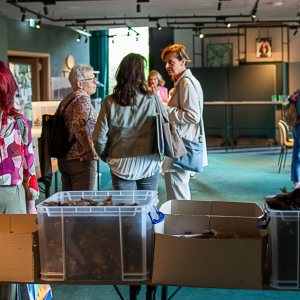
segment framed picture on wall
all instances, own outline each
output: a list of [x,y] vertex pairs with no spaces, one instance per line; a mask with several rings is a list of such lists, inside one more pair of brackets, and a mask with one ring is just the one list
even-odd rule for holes
[[269,38],[257,38],[256,41],[256,58],[261,58],[272,57],[272,39],[268,37]]
[[233,62],[233,56],[232,51],[233,47],[232,43],[227,43],[229,44],[207,44],[207,67],[225,67],[232,66]]

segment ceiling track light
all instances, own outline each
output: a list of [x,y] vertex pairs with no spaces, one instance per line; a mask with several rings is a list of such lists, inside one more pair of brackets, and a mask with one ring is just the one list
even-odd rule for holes
[[161,30],[162,28],[159,23],[158,21],[156,24],[158,30]]
[[80,42],[81,38],[81,34],[79,34],[77,38],[77,42]]
[[140,3],[137,3],[136,10],[137,13],[140,13],[141,11],[141,7]]
[[45,5],[44,8],[44,13],[45,15],[49,15],[48,7]]
[[83,27],[83,31],[86,32],[87,30],[85,24]]
[[23,7],[20,8],[21,13],[23,13],[21,19],[22,22],[25,22],[26,16],[25,11],[26,13],[26,9]]
[[297,13],[296,15],[297,17],[300,16],[300,11],[299,6],[298,4]]
[[218,2],[218,11],[221,11],[222,9],[222,2]]
[[230,28],[231,27],[231,23],[227,22],[225,22],[227,28]]
[[88,41],[88,37],[85,38],[85,43],[89,42]]
[[298,29],[296,29],[293,34],[295,37],[297,35],[298,31]]
[[204,34],[200,31],[199,36],[200,39],[203,39],[204,38]]
[[258,8],[258,4],[259,0],[257,0],[252,10],[251,14],[252,22],[255,22],[257,17]]
[[40,29],[41,25],[41,18],[36,24],[36,28]]

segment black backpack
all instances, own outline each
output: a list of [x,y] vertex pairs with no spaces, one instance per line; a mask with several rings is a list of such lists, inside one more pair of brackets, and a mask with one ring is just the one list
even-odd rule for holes
[[63,114],[68,105],[72,102],[74,98],[68,102],[64,109],[60,114],[60,110],[61,102],[57,110],[57,113],[53,115],[49,115],[45,114],[42,117],[42,132],[48,135],[49,147],[51,157],[58,158],[62,158],[68,153],[70,149],[76,141],[75,136],[69,143],[69,133],[64,120]]

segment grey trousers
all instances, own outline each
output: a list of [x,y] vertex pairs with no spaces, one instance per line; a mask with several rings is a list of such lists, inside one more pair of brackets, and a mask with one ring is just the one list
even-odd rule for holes
[[183,171],[169,172],[165,172],[164,179],[165,177],[165,181],[167,196],[167,200],[191,200],[191,197],[189,185],[190,175],[190,171],[186,171],[182,170]]
[[96,178],[96,160],[88,161],[84,160],[80,161],[79,159],[71,160],[67,161],[63,159],[58,159],[58,167],[61,174],[62,184],[62,191],[89,190],[94,190]]

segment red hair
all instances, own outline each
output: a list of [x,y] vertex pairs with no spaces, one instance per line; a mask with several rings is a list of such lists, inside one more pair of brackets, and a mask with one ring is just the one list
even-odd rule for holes
[[3,115],[10,116],[17,116],[21,114],[15,109],[14,105],[14,96],[18,87],[15,79],[9,68],[4,62],[0,60],[0,108],[3,112]]

